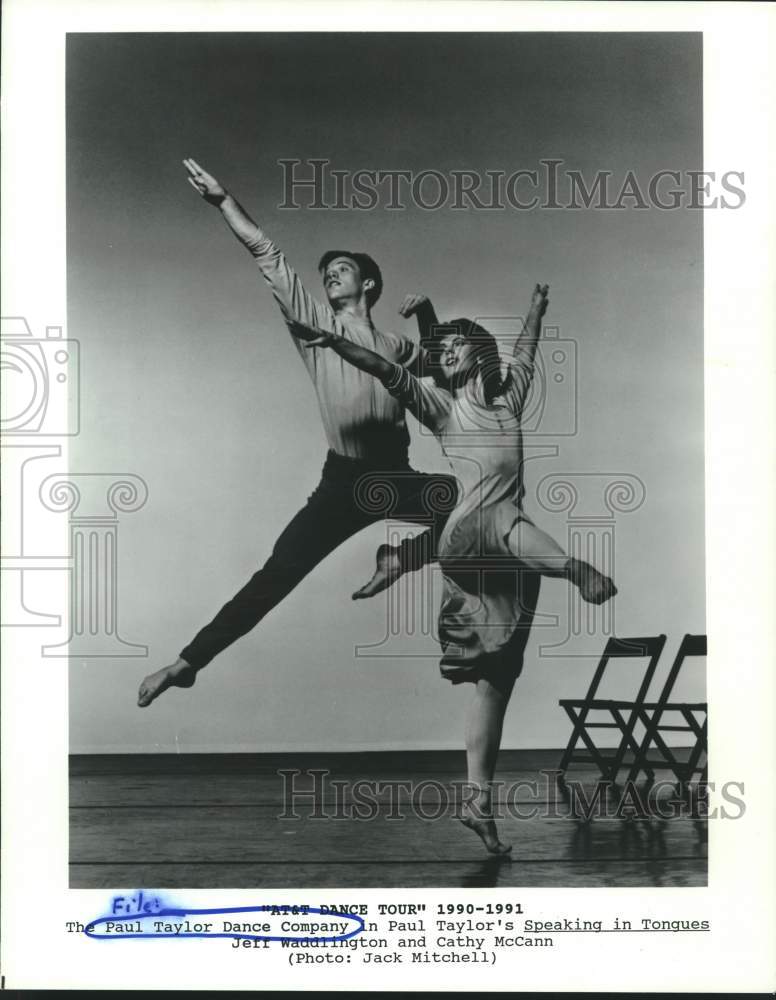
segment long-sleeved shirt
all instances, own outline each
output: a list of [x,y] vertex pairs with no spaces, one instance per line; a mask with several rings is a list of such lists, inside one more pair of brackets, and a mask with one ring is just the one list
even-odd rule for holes
[[[334,352],[324,348],[308,348],[292,333],[292,339],[311,377],[318,400],[322,421],[329,447],[339,455],[366,460],[372,463],[400,464],[406,461],[409,438],[402,402],[387,391],[379,380],[347,363]],[[330,332],[336,332],[402,366],[414,366],[418,356],[418,345],[406,337],[378,331],[369,320],[334,312],[332,308],[311,296],[281,250],[260,230],[252,240],[244,241],[268,284],[289,327],[295,322]]]
[[439,553],[454,555],[459,544],[456,540],[457,527],[478,510],[482,518],[504,501],[521,511],[525,491],[523,481],[523,438],[521,426],[522,411],[534,376],[535,339],[519,342],[507,366],[507,374],[501,394],[487,404],[474,380],[469,381],[461,392],[454,394],[431,379],[420,379],[398,365],[387,383],[393,395],[402,402],[419,422],[430,429],[439,442],[459,485],[457,504],[448,521],[439,542]]

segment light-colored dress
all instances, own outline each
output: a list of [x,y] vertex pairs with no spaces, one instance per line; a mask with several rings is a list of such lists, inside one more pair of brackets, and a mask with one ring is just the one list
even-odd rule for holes
[[471,380],[455,395],[429,378],[419,379],[398,365],[388,385],[390,390],[438,440],[459,483],[458,501],[440,537],[438,555],[443,575],[443,591],[438,630],[443,651],[441,674],[454,683],[477,680],[483,676],[517,676],[522,668],[523,656],[538,596],[540,575],[520,569],[507,543],[510,533],[519,520],[531,521],[523,511],[523,445],[520,416],[533,375],[533,357],[528,360],[511,358],[506,369],[508,376],[503,394],[486,404],[477,381]]

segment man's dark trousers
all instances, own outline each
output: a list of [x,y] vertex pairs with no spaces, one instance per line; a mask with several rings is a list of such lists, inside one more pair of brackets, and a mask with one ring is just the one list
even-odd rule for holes
[[429,530],[401,542],[400,556],[403,570],[415,570],[434,557],[439,536],[457,500],[457,483],[453,476],[418,473],[405,461],[372,463],[342,456],[329,450],[319,485],[279,537],[268,561],[180,653],[180,657],[197,669],[201,668],[237,639],[248,632],[295,588],[313,568],[344,541],[371,523],[388,518],[429,525]]

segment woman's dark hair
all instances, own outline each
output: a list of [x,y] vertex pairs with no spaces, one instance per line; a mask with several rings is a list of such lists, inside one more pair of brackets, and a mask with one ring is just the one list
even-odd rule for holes
[[361,252],[354,252],[347,250],[329,250],[321,258],[318,265],[319,273],[323,273],[330,262],[338,257],[345,257],[354,261],[358,266],[362,280],[371,279],[374,283],[374,287],[366,292],[365,296],[369,307],[373,307],[380,297],[383,286],[383,281],[380,269],[371,256]]
[[424,343],[432,359],[432,373],[436,379],[438,370],[439,344],[442,338],[451,335],[461,336],[475,348],[475,361],[481,375],[485,401],[488,405],[508,387],[509,374],[505,380],[502,374],[501,360],[496,340],[490,332],[469,318],[457,318],[435,327],[432,336]]

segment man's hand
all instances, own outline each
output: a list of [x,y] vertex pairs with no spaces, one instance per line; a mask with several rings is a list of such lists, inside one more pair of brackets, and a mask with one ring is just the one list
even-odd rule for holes
[[548,290],[549,286],[546,284],[542,285],[536,284],[532,297],[531,308],[538,311],[539,317],[543,316],[546,311],[548,303]]
[[192,159],[183,159],[183,163],[189,173],[188,181],[203,198],[209,203],[216,206],[220,206],[226,196],[227,192],[214,177],[205,171]]
[[398,311],[405,318],[410,318],[424,308],[430,306],[430,301],[428,297],[422,294],[412,294],[405,297]]

